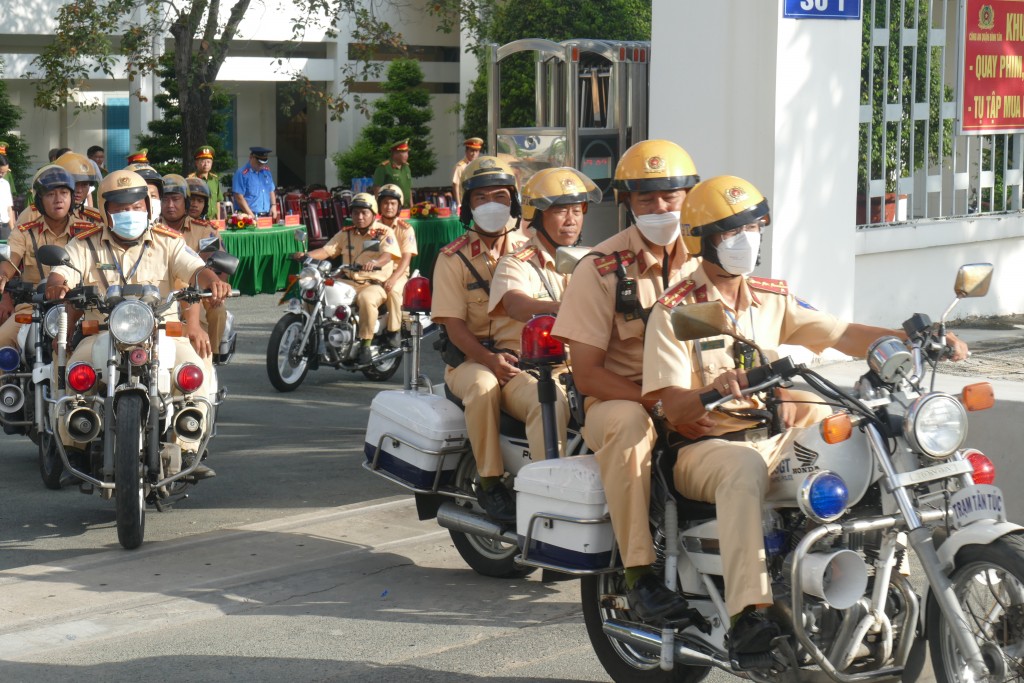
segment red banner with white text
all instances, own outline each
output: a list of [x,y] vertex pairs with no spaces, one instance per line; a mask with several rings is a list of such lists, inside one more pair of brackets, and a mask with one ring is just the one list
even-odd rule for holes
[[1012,133],[1024,131],[1024,0],[965,0],[962,19],[961,84],[959,128],[962,134]]

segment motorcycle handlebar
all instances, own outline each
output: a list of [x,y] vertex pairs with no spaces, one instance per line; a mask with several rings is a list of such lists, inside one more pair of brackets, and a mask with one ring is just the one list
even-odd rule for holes
[[[756,367],[746,373],[748,387],[741,392],[743,396],[749,396],[777,385],[796,374],[796,366],[790,357],[784,357],[765,365]],[[708,412],[716,409],[733,398],[731,394],[724,396],[717,390],[712,390],[700,394],[701,403]]]

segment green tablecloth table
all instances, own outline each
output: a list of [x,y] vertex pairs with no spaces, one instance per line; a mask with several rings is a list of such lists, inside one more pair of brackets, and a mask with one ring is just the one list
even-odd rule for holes
[[444,218],[407,219],[414,229],[417,240],[418,254],[411,261],[411,270],[419,269],[421,275],[432,278],[433,266],[440,249],[461,235],[464,231],[457,217],[447,217]]
[[305,232],[304,225],[292,226],[276,225],[272,227],[238,231],[222,230],[220,234],[227,251],[239,259],[239,267],[230,280],[231,285],[243,294],[271,293],[285,288],[289,274],[298,272],[299,264],[290,257],[293,253],[306,251],[306,243],[295,238],[296,229]]

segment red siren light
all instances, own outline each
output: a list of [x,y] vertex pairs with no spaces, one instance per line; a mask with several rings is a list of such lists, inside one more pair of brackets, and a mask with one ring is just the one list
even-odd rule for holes
[[417,276],[409,280],[406,285],[403,292],[403,310],[414,313],[429,313],[431,306],[431,288],[429,279],[422,276]]
[[521,359],[528,363],[558,363],[565,360],[565,347],[561,341],[551,336],[551,332],[556,318],[551,315],[537,315],[525,324],[521,334]]

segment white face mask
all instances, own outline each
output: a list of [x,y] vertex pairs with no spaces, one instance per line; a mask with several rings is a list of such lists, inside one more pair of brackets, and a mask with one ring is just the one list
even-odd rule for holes
[[154,220],[160,218],[162,211],[162,205],[160,200],[151,198],[150,201],[151,210],[150,213],[150,218]]
[[662,214],[647,214],[635,216],[636,225],[644,237],[651,243],[662,246],[667,246],[676,240],[680,233],[680,211],[670,211]]
[[760,248],[761,236],[760,232],[752,232],[742,231],[738,234],[725,239],[718,246],[718,257],[723,269],[733,275],[745,276],[752,272],[755,268]]
[[112,224],[111,231],[117,236],[127,240],[134,240],[141,236],[147,228],[149,224],[149,217],[145,211],[126,211],[117,213],[111,215]]
[[502,203],[494,202],[489,202],[472,209],[473,221],[476,227],[482,231],[489,234],[495,234],[501,232],[506,226],[511,216],[511,207]]

